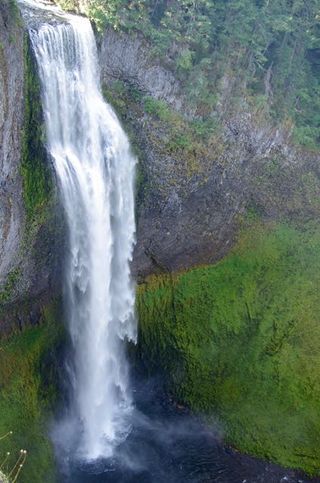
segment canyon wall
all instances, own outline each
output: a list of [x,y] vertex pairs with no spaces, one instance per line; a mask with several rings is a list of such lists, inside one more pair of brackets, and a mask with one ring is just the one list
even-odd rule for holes
[[50,162],[44,146],[45,136],[40,98],[40,88],[33,57],[28,38],[17,5],[12,0],[5,0],[0,7],[0,333],[7,333],[26,324],[37,322],[41,315],[41,308],[56,294],[61,291],[60,267],[63,239],[61,210],[57,202],[56,189]]
[[175,74],[175,66],[169,56],[160,59],[152,53],[152,46],[137,32],[126,33],[108,29],[102,38],[100,52],[100,62],[106,95],[117,111],[131,137],[132,145],[136,146],[139,160],[137,190],[137,243],[133,270],[139,278],[158,271],[174,271],[220,260],[232,247],[244,219],[254,213],[262,219],[302,222],[319,215],[320,175],[319,165],[320,157],[317,151],[305,150],[293,145],[290,139],[290,126],[272,123],[265,109],[252,108],[244,96],[240,105],[231,105],[235,79],[225,75],[220,83],[214,127],[207,133],[198,129],[199,119],[189,103],[181,82]]
[[[114,106],[129,136],[138,160],[136,187],[137,242],[132,265],[134,277],[138,281],[137,310],[140,321],[137,359],[148,372],[165,374],[168,389],[176,399],[195,410],[217,418],[227,440],[240,449],[318,474],[318,437],[320,425],[317,407],[320,393],[318,343],[320,339],[318,305],[320,234],[317,224],[320,213],[320,150],[303,148],[292,141],[293,124],[287,119],[272,119],[267,102],[260,104],[244,86],[239,96],[237,77],[227,67],[216,86],[214,111],[206,114],[206,122],[190,100],[175,62],[177,45],[160,57],[139,30],[124,31],[108,28],[98,38],[101,78],[106,99]],[[43,343],[43,352],[46,359],[56,343],[55,329],[61,316],[59,307],[53,312],[51,301],[62,292],[62,272],[66,233],[51,164],[45,149],[45,133],[40,98],[40,87],[32,53],[17,6],[13,0],[4,0],[0,6],[0,330],[1,336],[51,318],[51,323],[29,330],[19,339],[27,361],[33,349],[35,354],[32,372],[39,402],[42,394],[38,386],[38,340]],[[2,399],[5,408],[23,405],[22,391],[12,399],[16,373],[6,383],[8,397]],[[270,95],[270,80],[265,78],[265,99]],[[41,380],[45,381],[50,371],[47,364]],[[2,366],[11,358],[11,344]],[[3,424],[12,424],[10,410]],[[47,327],[53,331],[52,342],[46,335]],[[43,436],[42,424],[36,421],[37,431]],[[75,8],[72,0],[65,7]],[[87,3],[78,2],[79,9]]]

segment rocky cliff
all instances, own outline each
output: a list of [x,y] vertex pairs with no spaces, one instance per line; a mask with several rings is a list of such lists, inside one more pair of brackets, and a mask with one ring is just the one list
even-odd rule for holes
[[57,203],[51,168],[44,146],[44,133],[40,97],[40,89],[33,57],[19,11],[14,1],[6,0],[0,4],[0,237],[0,332],[7,332],[24,324],[37,322],[40,316],[41,308],[59,289],[59,259],[61,240],[61,222],[57,222],[59,209]]
[[0,149],[1,216],[0,259],[0,278],[3,283],[10,271],[15,269],[16,264],[15,260],[23,234],[25,222],[22,194],[22,180],[19,170],[21,155],[21,147],[22,141],[21,137],[23,125],[23,101],[24,71],[23,32],[19,18],[19,14],[11,3],[5,2],[0,5],[0,50],[1,54],[0,59]]
[[221,79],[211,123],[206,125],[190,106],[182,81],[177,75],[169,55],[159,61],[153,54],[152,46],[139,34],[108,30],[101,41],[100,60],[106,96],[120,115],[139,157],[137,181],[137,243],[134,261],[134,273],[142,283],[138,286],[137,307],[139,330],[137,360],[152,375],[161,373],[166,381],[168,391],[180,402],[218,423],[226,441],[243,451],[271,459],[285,466],[302,468],[310,474],[319,475],[318,437],[320,424],[318,416],[319,372],[319,275],[320,233],[317,224],[320,212],[320,152],[303,149],[294,144],[291,136],[292,124],[273,120],[266,105],[253,104],[248,92],[235,100],[236,79],[226,73]]
[[[137,178],[137,241],[133,267],[135,276],[140,279],[153,272],[179,270],[200,264],[214,262],[222,258],[233,246],[244,219],[254,213],[264,220],[293,220],[298,223],[319,215],[319,153],[295,148],[290,141],[290,126],[272,124],[265,108],[253,107],[245,96],[236,107],[232,103],[234,79],[225,75],[221,80],[212,124],[204,128],[186,96],[181,79],[177,77],[170,53],[160,59],[153,54],[152,46],[137,32],[124,33],[110,28],[98,39],[102,79],[106,95],[121,117],[137,151],[139,162]],[[50,292],[59,283],[57,274],[63,236],[56,218],[57,209],[49,161],[43,148],[44,133],[39,96],[39,85],[19,14],[14,2],[8,0],[1,5],[1,57],[0,68],[1,108],[0,113],[1,131],[1,200],[0,275],[2,305]]]
[[219,260],[230,250],[245,216],[254,213],[264,220],[283,220],[299,222],[319,215],[320,176],[319,165],[319,153],[296,148],[290,140],[290,126],[276,124],[271,120],[265,107],[253,106],[245,96],[236,104],[232,104],[235,79],[226,75],[222,78],[217,96],[216,110],[212,115],[212,125],[206,129],[192,110],[183,89],[183,83],[177,77],[169,54],[160,61],[141,34],[120,32],[108,29],[102,38],[100,50],[100,61],[107,98],[113,103],[138,149],[139,161],[137,203],[138,224],[134,271],[140,278],[155,271],[173,271]]
[[[140,319],[138,357],[151,372],[161,368],[168,376],[168,387],[177,399],[198,411],[206,411],[219,417],[228,441],[241,449],[319,474],[317,440],[320,426],[317,407],[320,391],[318,345],[319,337],[318,303],[320,236],[317,224],[320,212],[320,153],[293,145],[290,122],[273,120],[266,103],[261,104],[244,90],[238,99],[237,80],[227,69],[217,87],[215,107],[204,123],[199,111],[189,102],[182,76],[178,75],[171,50],[160,58],[139,31],[122,32],[108,28],[98,40],[102,80],[105,94],[120,116],[139,159],[137,174],[137,243],[133,263],[134,276],[139,280],[137,308]],[[60,289],[61,248],[65,235],[52,172],[44,147],[45,142],[39,83],[31,51],[14,1],[6,0],[0,6],[0,332],[4,333],[30,322],[37,322],[45,305]],[[26,361],[30,359],[30,343],[35,352],[32,372],[36,389],[31,388],[38,398],[38,340],[49,343],[44,352],[51,351],[51,343],[42,326],[39,336],[26,331],[23,344]],[[3,407],[13,406],[11,385]],[[14,399],[25,408],[20,389]],[[8,412],[7,424],[20,419]],[[18,353],[16,373],[21,373]],[[5,363],[1,381],[7,377]],[[24,387],[25,381],[21,378],[18,387]],[[55,331],[55,319],[50,326]],[[4,362],[12,360],[4,355]],[[78,2],[79,8],[87,2]]]

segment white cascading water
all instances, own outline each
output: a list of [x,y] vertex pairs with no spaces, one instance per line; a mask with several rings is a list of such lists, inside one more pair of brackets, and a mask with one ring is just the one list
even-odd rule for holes
[[128,381],[128,366],[125,355],[125,341],[136,339],[136,327],[134,315],[134,288],[131,282],[129,263],[131,259],[135,233],[134,210],[134,182],[135,160],[131,154],[128,141],[113,110],[105,103],[101,94],[95,38],[89,21],[82,17],[64,14],[61,22],[46,23],[29,31],[38,65],[42,87],[43,104],[47,133],[47,146],[53,160],[59,183],[69,231],[69,259],[66,267],[62,267],[66,272],[68,313],[73,351],[71,372],[72,398],[68,427],[77,436],[77,455],[88,460],[111,456],[114,447],[129,430],[132,404]]

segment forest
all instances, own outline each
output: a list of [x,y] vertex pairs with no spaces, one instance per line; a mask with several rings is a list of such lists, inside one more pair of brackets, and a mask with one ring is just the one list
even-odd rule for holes
[[[310,148],[318,148],[320,141],[320,6],[318,0],[199,0],[195,1],[183,0],[84,0],[85,10],[101,32],[107,25],[128,31],[138,30],[152,43],[155,56],[168,56],[174,63],[191,105],[196,108],[199,119],[214,117],[217,98],[216,92],[222,77],[226,74],[234,78],[236,85],[231,103],[232,107],[239,105],[244,94],[257,106],[265,108],[266,114],[276,124],[280,121],[292,128],[294,142]],[[80,0],[60,0],[62,7],[71,9],[78,6]]]

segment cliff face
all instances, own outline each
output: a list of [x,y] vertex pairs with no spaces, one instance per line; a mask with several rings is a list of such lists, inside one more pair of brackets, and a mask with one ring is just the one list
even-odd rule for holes
[[180,83],[169,69],[153,58],[152,53],[151,46],[146,43],[138,33],[133,32],[128,34],[108,28],[104,34],[100,46],[101,71],[103,80],[106,82],[119,79],[157,99],[164,99],[177,109],[182,109],[181,88]]
[[[217,94],[216,110],[212,116],[212,124],[204,128],[186,96],[182,79],[178,77],[170,52],[160,61],[144,38],[136,32],[126,33],[108,29],[98,41],[102,79],[107,99],[114,105],[128,132],[139,159],[137,179],[137,242],[133,265],[134,276],[140,279],[153,272],[179,270],[221,259],[233,246],[240,228],[248,216],[256,216],[263,220],[293,221],[300,224],[319,215],[320,206],[319,157],[318,153],[295,148],[290,142],[290,127],[274,125],[264,108],[253,107],[245,97],[236,105],[231,102],[235,80],[226,74],[222,79]],[[19,13],[11,1],[5,0],[0,9],[1,34],[0,55],[0,137],[0,199],[0,281],[1,305],[6,306],[56,290],[60,282],[58,272],[63,234],[62,224],[57,222],[58,208],[50,164],[43,147],[43,123],[39,97],[40,89],[32,58],[25,39]]]
[[22,179],[19,172],[19,168],[21,157],[21,136],[23,124],[23,92],[24,80],[23,33],[20,23],[17,19],[18,14],[9,3],[5,2],[0,4],[0,184],[1,188],[0,195],[0,224],[1,228],[0,247],[0,282],[4,281],[9,272],[15,268],[16,264],[15,256],[18,251],[24,231],[25,219],[22,196]]
[[43,127],[39,85],[31,52],[16,3],[10,0],[6,0],[0,4],[0,196],[0,332],[4,333],[28,323],[36,323],[39,317],[41,305],[53,296],[59,284],[59,258],[61,239],[59,225],[57,221],[57,205],[55,191],[50,182],[52,174],[43,144]]
[[248,92],[235,101],[236,80],[226,73],[221,79],[211,125],[205,126],[198,118],[186,97],[182,79],[178,79],[169,55],[159,61],[152,53],[152,46],[137,34],[107,31],[101,43],[100,62],[106,97],[113,104],[123,121],[139,159],[137,190],[137,243],[133,268],[140,282],[137,292],[137,310],[139,321],[137,359],[150,374],[163,373],[168,389],[175,399],[196,411],[218,420],[226,441],[243,451],[271,459],[285,466],[301,468],[311,474],[319,475],[317,445],[320,423],[317,411],[320,390],[318,346],[320,338],[318,302],[320,237],[318,222],[320,211],[320,152],[303,149],[292,143],[290,123],[274,121],[267,108],[253,102]]
[[113,103],[131,136],[133,144],[138,146],[139,165],[137,202],[138,224],[134,271],[141,277],[158,270],[168,271],[184,269],[194,265],[213,262],[224,256],[231,247],[244,219],[253,214],[265,220],[283,220],[299,222],[319,215],[318,197],[320,193],[319,164],[320,158],[317,153],[299,150],[290,144],[290,127],[273,125],[264,109],[250,106],[248,100],[244,98],[234,108],[232,101],[234,79],[224,76],[220,84],[213,127],[203,134],[183,92],[181,80],[177,79],[169,56],[159,61],[152,53],[152,47],[138,34],[129,34],[108,30],[102,39],[100,51],[100,61],[107,98]]
[[[229,441],[244,450],[318,474],[319,453],[315,444],[319,434],[318,403],[320,391],[318,346],[319,328],[318,302],[320,237],[316,222],[320,214],[320,157],[317,151],[303,150],[292,144],[290,136],[291,125],[274,123],[265,105],[261,107],[246,95],[234,102],[236,79],[226,72],[217,88],[215,109],[207,124],[200,122],[200,114],[191,104],[185,92],[182,76],[178,77],[170,52],[160,60],[142,36],[108,29],[99,40],[100,65],[105,96],[114,106],[122,120],[139,160],[137,176],[137,242],[133,263],[134,276],[143,283],[138,287],[137,308],[140,321],[138,355],[152,372],[161,369],[167,374],[170,389],[177,399],[195,409],[218,415]],[[25,38],[19,13],[11,0],[3,0],[0,6],[0,334],[39,320],[44,306],[60,289],[60,271],[65,232],[49,160],[46,155],[39,83],[31,51]],[[223,258],[221,263],[184,271],[198,265],[209,264]],[[80,8],[87,2],[78,2]]]

